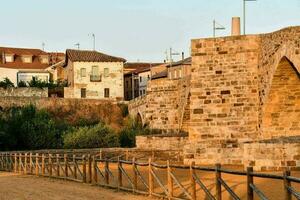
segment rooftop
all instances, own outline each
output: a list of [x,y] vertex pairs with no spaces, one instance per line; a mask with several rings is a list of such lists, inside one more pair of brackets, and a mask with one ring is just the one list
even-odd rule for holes
[[123,58],[112,56],[102,53],[96,51],[82,50],[77,50],[69,49],[67,50],[66,51],[66,60],[70,60],[73,62],[125,62],[127,61]]

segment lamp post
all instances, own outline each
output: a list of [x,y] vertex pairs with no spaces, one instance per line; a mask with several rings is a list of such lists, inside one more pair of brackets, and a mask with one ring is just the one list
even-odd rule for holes
[[254,1],[258,1],[256,0],[243,0],[243,31],[245,36],[246,32],[246,2]]
[[225,27],[221,25],[214,20],[213,21],[213,36],[215,39],[216,35],[216,31],[219,30],[225,30]]

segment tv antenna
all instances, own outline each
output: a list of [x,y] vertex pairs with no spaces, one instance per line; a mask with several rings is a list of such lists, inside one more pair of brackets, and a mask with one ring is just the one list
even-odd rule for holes
[[219,30],[225,30],[226,28],[222,25],[218,23],[214,20],[213,21],[213,36],[215,39],[216,35],[216,31]]
[[80,48],[80,43],[76,43],[75,46],[77,46],[78,51]]

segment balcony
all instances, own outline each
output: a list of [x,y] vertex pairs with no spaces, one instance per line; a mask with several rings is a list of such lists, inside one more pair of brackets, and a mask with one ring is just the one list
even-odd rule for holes
[[90,82],[101,82],[101,75],[90,75]]

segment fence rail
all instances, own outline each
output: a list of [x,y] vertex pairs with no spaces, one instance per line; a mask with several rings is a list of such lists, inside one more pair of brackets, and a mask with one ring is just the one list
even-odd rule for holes
[[[11,153],[0,153],[0,170],[10,172],[20,173],[24,175],[34,175],[62,179],[91,184],[152,196],[162,197],[168,199],[187,200],[185,199],[195,200],[200,198],[197,194],[197,187],[204,192],[206,199],[215,200],[221,200],[224,194],[222,188],[230,195],[231,199],[241,199],[221,176],[227,174],[242,176],[247,178],[247,200],[253,200],[255,195],[260,199],[269,199],[258,187],[254,182],[254,178],[260,178],[282,180],[286,200],[290,200],[293,198],[300,199],[300,193],[296,191],[294,187],[292,187],[292,183],[300,183],[300,179],[296,177],[291,177],[291,171],[287,168],[283,170],[283,175],[277,175],[254,172],[252,167],[248,167],[246,171],[242,171],[223,169],[219,163],[214,167],[204,167],[196,166],[192,162],[189,166],[177,165],[172,165],[168,160],[165,165],[154,163],[150,157],[147,162],[138,162],[135,157],[130,160],[121,160],[120,157],[116,160],[103,159],[99,156],[95,155],[71,155],[67,154]],[[209,188],[203,181],[199,175],[199,172],[210,172],[215,173],[214,194],[211,187]],[[181,182],[176,175],[176,170],[184,170],[189,181],[186,183]],[[168,180],[165,183],[162,179]],[[162,171],[165,172],[162,177]],[[173,189],[176,189],[176,194]]]

